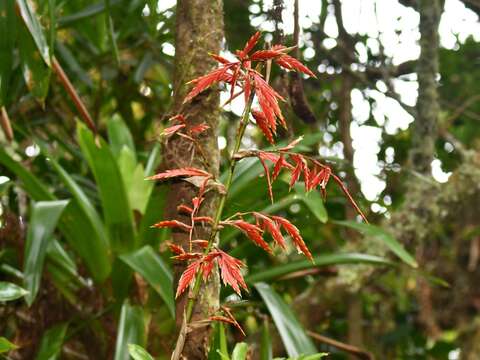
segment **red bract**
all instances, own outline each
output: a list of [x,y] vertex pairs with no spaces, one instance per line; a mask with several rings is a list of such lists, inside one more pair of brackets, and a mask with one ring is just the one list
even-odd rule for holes
[[265,136],[269,143],[274,144],[274,140],[273,138],[274,130],[273,132],[267,119],[265,115],[262,111],[254,110],[252,110],[252,115],[255,119],[256,123]]
[[261,76],[261,75],[254,71],[251,71],[255,86],[255,93],[258,99],[261,108],[264,115],[268,122],[269,126],[275,134],[276,130],[276,125],[277,117],[283,127],[286,127],[286,123],[284,119],[278,104],[278,100],[285,101]]
[[180,277],[176,293],[176,298],[178,298],[185,290],[191,283],[193,283],[196,274],[200,268],[202,261],[201,259],[200,259],[193,262],[189,265],[188,265],[186,269]]
[[237,52],[238,57],[242,60],[244,60],[246,57],[255,46],[257,43],[261,35],[261,33],[260,32],[256,32],[247,42],[243,50]]
[[282,52],[279,50],[273,50],[269,49],[271,50],[261,50],[257,51],[250,56],[250,60],[254,61],[263,60],[268,60],[282,55]]
[[187,205],[182,204],[177,207],[177,210],[179,213],[192,214],[193,210],[192,208],[187,206]]
[[278,223],[273,220],[266,215],[256,212],[252,213],[261,225],[262,229],[267,232],[270,233],[273,239],[281,248],[286,249],[286,245],[285,240],[282,234]]
[[262,235],[262,230],[258,227],[243,220],[232,220],[228,221],[221,222],[225,225],[230,225],[235,227],[242,231],[245,235],[257,245],[269,253],[273,253],[272,252],[268,244],[263,240]]
[[169,243],[168,245],[171,251],[172,252],[177,255],[184,254],[185,252],[183,248],[182,247],[172,243]]
[[193,126],[188,130],[191,135],[195,136],[200,134],[210,128],[211,127],[204,123],[201,123],[201,124]]
[[275,221],[291,236],[292,240],[299,251],[303,253],[308,259],[313,260],[313,258],[309,250],[300,234],[298,228],[286,219],[278,216],[271,216],[270,218]]
[[190,230],[191,228],[192,227],[182,222],[175,220],[165,220],[167,221],[162,221],[152,225],[152,227],[157,228],[179,228],[187,230]]
[[194,259],[198,259],[202,257],[202,254],[200,253],[183,253],[172,257],[172,259],[178,260],[181,261],[185,261]]
[[218,264],[221,272],[221,276],[223,281],[225,285],[230,285],[234,290],[237,294],[241,295],[240,287],[248,291],[247,285],[246,284],[241,273],[241,269],[244,265],[241,261],[235,258],[220,250],[218,250],[219,255],[217,259]]
[[216,83],[225,79],[225,73],[233,67],[239,65],[236,63],[229,63],[220,68],[216,69],[209,73],[205,75],[195,79],[188,83],[195,84],[194,88],[190,92],[185,98],[183,104],[188,102],[195,97],[200,93]]
[[284,54],[280,56],[275,58],[274,61],[279,65],[284,68],[288,70],[295,70],[301,72],[310,76],[316,78],[316,75],[307,67],[300,62],[300,61],[290,55]]
[[169,136],[175,133],[181,129],[186,127],[186,124],[178,124],[180,125],[176,125],[169,127],[165,128],[162,133],[161,135],[168,136]]
[[174,169],[170,170],[166,170],[165,172],[154,175],[146,178],[149,180],[163,180],[172,178],[177,177],[182,177],[186,176],[191,177],[196,176],[212,178],[211,174],[203,170],[191,167],[186,167],[184,168]]

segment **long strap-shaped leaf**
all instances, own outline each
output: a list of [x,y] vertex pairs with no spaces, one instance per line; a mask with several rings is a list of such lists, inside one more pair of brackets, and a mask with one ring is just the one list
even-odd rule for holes
[[266,283],[256,283],[255,287],[264,301],[280,334],[282,341],[289,356],[299,356],[303,354],[313,354],[317,352],[315,347],[312,341],[306,334],[303,328],[296,318],[290,308],[276,292]]
[[384,258],[377,256],[359,253],[334,253],[332,254],[325,254],[314,257],[313,261],[305,260],[290,262],[285,264],[272,267],[265,270],[253,273],[244,279],[249,283],[253,283],[261,281],[270,281],[294,272],[317,267],[324,266],[346,264],[350,264],[365,263],[375,265],[393,265],[392,262]]
[[135,248],[136,242],[136,238],[132,210],[129,201],[127,192],[116,161],[107,143],[99,137],[95,139],[93,133],[87,129],[84,125],[79,123],[77,129],[77,137],[82,151],[95,178],[101,200],[105,223],[113,249],[120,253],[131,251]]
[[415,268],[419,266],[416,261],[412,255],[406,251],[402,244],[389,233],[380,227],[370,224],[360,223],[353,221],[334,221],[335,224],[346,226],[361,232],[366,235],[380,240],[399,258],[407,264]]
[[54,201],[43,201],[34,203],[32,207],[30,221],[29,220],[24,257],[24,264],[23,268],[24,276],[24,287],[29,292],[25,298],[28,305],[31,305],[35,299],[39,288],[46,254],[51,238],[61,214],[69,202],[68,200],[58,200]]
[[141,346],[145,346],[146,338],[145,328],[147,328],[146,320],[146,316],[142,308],[138,306],[133,306],[126,302],[122,305],[118,326],[114,360],[130,360],[128,346],[130,344],[137,344]]
[[175,317],[175,307],[173,291],[173,277],[171,271],[159,255],[155,252],[151,246],[146,246],[132,253],[122,255],[120,258],[143,277],[162,298],[165,302],[173,318]]

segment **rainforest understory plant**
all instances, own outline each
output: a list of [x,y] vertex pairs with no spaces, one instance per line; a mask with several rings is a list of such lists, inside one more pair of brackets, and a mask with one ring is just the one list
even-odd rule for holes
[[[312,255],[304,241],[298,228],[287,219],[282,217],[258,212],[247,212],[237,213],[227,218],[222,218],[237,163],[247,157],[257,157],[263,166],[270,199],[274,202],[272,184],[282,171],[290,172],[290,189],[302,178],[307,192],[319,189],[325,200],[326,188],[331,178],[341,188],[350,203],[366,223],[367,219],[339,177],[332,171],[331,167],[312,157],[294,151],[302,136],[282,147],[275,147],[275,137],[279,126],[288,128],[278,102],[286,100],[269,85],[269,80],[272,62],[288,71],[296,71],[315,78],[314,73],[298,60],[288,54],[292,49],[279,44],[264,50],[253,51],[262,35],[258,31],[248,41],[243,50],[236,51],[237,59],[232,61],[215,54],[210,54],[221,66],[205,75],[190,81],[193,87],[184,100],[184,104],[191,101],[203,91],[218,83],[224,83],[230,87],[230,97],[227,103],[239,96],[244,96],[245,105],[229,160],[228,176],[224,184],[207,171],[193,167],[186,167],[167,170],[147,178],[151,180],[181,179],[199,188],[191,204],[183,204],[177,207],[178,212],[186,215],[191,220],[187,223],[176,220],[166,220],[153,224],[154,228],[172,228],[189,233],[189,249],[170,243],[170,249],[174,254],[173,259],[189,262],[180,278],[176,292],[176,299],[189,288],[183,323],[172,359],[180,358],[189,327],[195,325],[190,322],[194,305],[198,297],[202,282],[207,281],[217,264],[224,284],[229,285],[241,297],[241,289],[249,291],[241,273],[245,265],[238,259],[221,250],[217,237],[220,230],[226,227],[233,227],[243,232],[248,239],[271,255],[273,250],[267,239],[268,234],[274,245],[286,250],[286,234],[290,238],[297,250],[313,262]],[[204,152],[197,138],[209,128],[207,124],[190,125],[189,120],[181,113],[170,118],[172,125],[163,131],[165,137],[180,136],[190,140],[197,154],[201,159]],[[255,123],[274,148],[267,151],[240,148],[247,126],[251,121]],[[200,210],[207,191],[219,191],[220,201],[214,217],[200,216]],[[232,324],[243,331],[228,308],[222,307],[219,314],[204,320],[207,324],[212,321],[220,321]],[[208,239],[198,239],[196,233],[196,226],[209,227]],[[204,250],[194,252],[194,248]]]

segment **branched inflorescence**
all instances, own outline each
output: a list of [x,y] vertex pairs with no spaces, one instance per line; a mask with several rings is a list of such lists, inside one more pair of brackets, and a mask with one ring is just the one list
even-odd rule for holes
[[[245,265],[239,260],[219,249],[214,240],[218,231],[222,228],[228,226],[236,228],[255,244],[267,252],[272,254],[272,249],[267,240],[267,234],[281,249],[286,249],[285,233],[299,251],[312,261],[312,256],[302,237],[298,228],[285,218],[256,212],[238,213],[226,219],[221,219],[226,197],[231,184],[236,162],[246,157],[257,157],[264,168],[270,198],[273,202],[272,182],[277,178],[282,170],[290,172],[290,188],[302,178],[307,192],[319,188],[324,198],[326,197],[326,187],[330,179],[334,180],[341,188],[352,205],[366,222],[366,218],[338,176],[333,173],[330,167],[313,158],[294,152],[294,148],[301,138],[297,139],[286,146],[267,151],[255,150],[239,150],[240,142],[251,116],[270,144],[274,144],[278,125],[286,128],[287,124],[280,109],[279,101],[285,101],[267,82],[261,72],[264,62],[272,62],[287,70],[298,71],[315,78],[315,74],[299,61],[287,54],[292,49],[281,45],[276,45],[267,50],[253,51],[260,37],[259,31],[247,42],[243,50],[237,51],[237,58],[234,62],[218,55],[210,54],[214,59],[220,63],[220,67],[205,75],[189,82],[194,86],[183,102],[190,101],[203,91],[217,83],[227,83],[231,88],[229,101],[243,94],[246,105],[245,110],[230,163],[230,176],[223,187],[212,174],[200,169],[190,167],[168,170],[148,178],[154,180],[182,179],[198,185],[199,190],[191,205],[179,205],[178,211],[189,216],[189,223],[173,220],[162,221],[152,226],[159,228],[175,228],[189,233],[190,247],[188,251],[177,245],[171,243],[170,248],[175,255],[174,259],[189,262],[179,281],[175,297],[180,296],[189,286],[193,285],[186,312],[186,322],[190,320],[192,306],[200,288],[200,283],[207,280],[211,274],[215,264],[217,264],[224,284],[231,286],[236,293],[241,294],[241,289],[249,291],[240,271]],[[206,124],[190,125],[182,114],[174,116],[171,120],[174,124],[163,131],[164,136],[181,136],[197,144],[197,136],[209,128]],[[200,216],[199,212],[206,192],[212,185],[222,189],[220,202],[215,217]],[[209,240],[194,239],[196,223],[211,227]],[[209,321],[223,321],[239,327],[229,310],[223,309],[223,315],[209,317]],[[257,98],[258,108],[252,108],[253,99]],[[204,251],[193,252],[193,244]],[[274,167],[271,173],[269,169],[269,162]]]

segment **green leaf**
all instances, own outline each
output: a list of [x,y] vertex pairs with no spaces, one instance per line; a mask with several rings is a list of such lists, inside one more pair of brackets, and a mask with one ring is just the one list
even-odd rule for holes
[[30,0],[16,0],[16,2],[20,11],[20,15],[23,21],[35,43],[36,47],[45,63],[50,67],[50,53],[49,48],[39,21],[29,1]]
[[135,360],[154,360],[154,358],[142,347],[138,345],[134,344],[128,344],[128,348],[130,356]]
[[26,295],[26,301],[29,306],[33,303],[37,294],[40,284],[46,252],[60,216],[69,202],[68,200],[58,200],[56,201],[43,201],[32,204],[31,216],[28,228],[24,253],[24,264],[23,269],[24,275],[24,279],[23,283],[29,294]]
[[246,343],[242,342],[236,344],[232,353],[232,355],[231,360],[246,360],[248,350],[248,346]]
[[285,264],[268,268],[265,270],[256,272],[246,277],[246,281],[249,283],[253,283],[261,281],[269,281],[286,275],[295,272],[307,269],[323,266],[346,264],[350,264],[365,263],[375,265],[393,265],[392,262],[384,258],[372,255],[357,253],[335,253],[331,254],[325,254],[314,257],[313,262],[308,260],[304,260],[292,262]]
[[18,348],[18,346],[12,343],[7,339],[4,337],[0,337],[0,354],[3,353],[5,353]]
[[128,344],[140,344],[140,346],[144,346],[146,341],[145,329],[147,324],[146,317],[142,308],[138,306],[133,306],[126,302],[122,305],[118,326],[114,360],[129,360],[129,355]]
[[0,302],[3,302],[15,300],[20,298],[28,294],[28,291],[12,283],[4,282],[0,282]]
[[43,336],[40,344],[40,348],[34,360],[53,360],[57,359],[60,354],[63,344],[68,326],[67,322],[53,326],[45,332]]
[[101,200],[105,222],[113,249],[120,253],[130,251],[134,249],[136,244],[136,237],[133,218],[127,192],[118,167],[114,157],[107,143],[99,137],[97,144],[91,131],[86,128],[83,124],[79,123],[77,127],[77,135],[80,147],[94,175]]
[[275,291],[266,283],[255,283],[255,287],[264,301],[270,313],[279,332],[286,350],[289,356],[298,356],[302,354],[313,354],[317,352],[313,343],[309,337],[306,334],[303,328],[296,318],[291,309]]
[[25,82],[32,95],[43,103],[43,102],[47,95],[50,83],[51,69],[44,61],[40,55],[38,49],[35,45],[34,41],[25,27],[19,25],[19,52],[22,65],[23,74]]
[[3,147],[0,147],[0,163],[6,167],[16,175],[23,183],[23,187],[33,199],[38,201],[43,200],[54,200],[55,198],[49,191],[45,185],[19,162],[15,160],[7,153]]
[[[103,0],[95,4],[89,5],[82,10],[74,14],[63,17],[58,20],[59,24],[62,26],[70,25],[71,23],[79,21],[84,19],[91,18],[105,11],[105,1]],[[120,0],[111,0],[111,5],[120,3]]]
[[0,32],[3,36],[0,36],[0,107],[4,106],[7,100],[9,88],[9,84],[12,72],[14,52],[14,48],[16,40],[16,26],[17,24],[14,5],[16,0],[4,0],[0,2]]
[[[73,248],[77,251],[87,264],[93,277],[99,281],[101,281],[107,277],[111,269],[109,251],[109,240],[105,231],[104,227],[96,210],[88,198],[80,187],[62,167],[54,160],[50,158],[50,163],[72,195],[76,203],[69,204],[66,210],[66,214],[62,218],[62,222],[67,226],[63,230],[70,242]],[[83,236],[87,232],[89,236]]]
[[261,331],[260,357],[260,360],[272,360],[273,356],[272,345],[272,340],[270,334],[269,328],[269,324],[268,320],[265,320]]
[[128,198],[132,211],[135,210],[143,214],[144,214],[155,182],[145,180],[145,172],[142,164],[137,164],[134,154],[131,149],[124,146],[120,152],[119,156],[117,157],[118,161],[118,165],[124,181],[125,187],[128,191]]
[[161,147],[159,143],[157,142],[154,146],[149,155],[146,166],[145,167],[145,175],[146,177],[152,175],[156,167],[160,160],[160,153]]
[[326,223],[328,219],[328,215],[326,210],[324,206],[323,199],[318,191],[314,190],[308,193],[305,192],[305,187],[304,183],[297,182],[294,187],[294,191],[298,194],[301,200],[318,220],[322,223]]
[[[135,155],[135,147],[133,139],[130,130],[122,119],[118,114],[114,114],[111,119],[109,119],[107,124],[108,134],[108,138],[111,150],[115,157],[119,156],[122,149],[126,146]],[[135,160],[136,163],[136,157]]]
[[161,240],[165,240],[165,236],[169,233],[167,229],[153,229],[150,227],[164,217],[165,205],[168,185],[162,184],[164,185],[157,186],[153,189],[143,217],[140,224],[138,233],[139,243],[144,244],[149,244],[155,247]]
[[209,351],[208,356],[208,360],[223,360],[228,359],[228,349],[226,336],[225,332],[225,328],[223,324],[219,322],[214,324],[213,336],[213,340],[211,342]]
[[120,256],[120,258],[134,270],[140,274],[164,300],[172,316],[175,317],[175,305],[173,291],[173,277],[171,271],[158,254],[154,251],[152,247],[147,245],[134,252]]
[[377,226],[370,224],[363,223],[359,223],[354,221],[334,221],[334,223],[348,227],[356,230],[366,235],[380,240],[399,258],[407,264],[415,268],[419,266],[413,257],[413,256],[406,251],[402,244],[397,241],[393,236],[383,229]]

